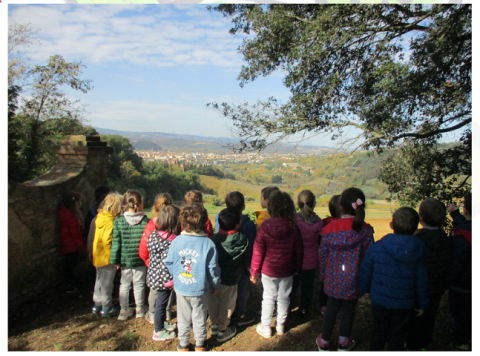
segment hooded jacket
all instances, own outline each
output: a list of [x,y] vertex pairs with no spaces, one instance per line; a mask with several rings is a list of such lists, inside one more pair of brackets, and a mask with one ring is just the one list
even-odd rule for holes
[[168,233],[164,231],[159,231],[154,229],[148,238],[147,247],[150,258],[149,267],[147,271],[147,285],[154,290],[165,290],[170,289],[164,285],[172,280],[172,277],[163,260],[167,257],[171,243],[176,237],[176,235]]
[[144,260],[147,267],[149,266],[149,252],[147,248],[147,245],[148,239],[152,233],[156,228],[155,224],[159,217],[155,217],[149,221],[148,222],[144,230],[140,241],[139,248],[139,254],[140,258]]
[[453,220],[453,229],[451,239],[453,247],[452,250],[452,257],[448,277],[447,277],[450,288],[460,292],[466,293],[471,292],[472,278],[472,234],[472,222],[464,217],[458,210],[454,210],[450,214]]
[[258,277],[261,273],[273,278],[280,278],[293,276],[293,274],[301,272],[303,259],[303,244],[300,232],[298,226],[292,227],[286,218],[271,217],[263,222],[258,231],[253,248],[253,253],[251,265],[251,275]]
[[119,265],[122,267],[131,268],[143,266],[145,265],[144,261],[140,258],[138,250],[141,237],[146,226],[149,220],[147,216],[142,212],[133,213],[129,212],[126,212],[114,221],[113,237],[113,241],[110,256],[110,264]]
[[428,276],[429,292],[431,297],[435,295],[443,294],[448,287],[447,279],[452,253],[452,242],[442,228],[433,228],[425,227],[417,231],[415,235],[422,240],[426,248],[426,263]]
[[257,232],[260,228],[260,227],[266,219],[270,218],[270,216],[268,212],[268,210],[263,210],[259,211],[255,211],[256,221],[256,226]]
[[415,307],[426,311],[429,303],[428,284],[428,279],[426,263],[426,250],[422,241],[417,236],[394,234],[388,234],[371,246],[366,255],[361,267],[360,280],[360,288],[362,293],[370,293],[370,298],[374,304],[390,309],[411,309]]
[[185,296],[199,296],[208,292],[210,287],[214,289],[218,288],[221,282],[220,277],[220,269],[218,265],[218,255],[214,244],[211,239],[207,238],[204,232],[196,234],[183,232],[173,240],[170,246],[167,257],[163,260],[173,278],[176,293]]
[[321,281],[324,281],[324,292],[329,296],[339,299],[356,299],[360,297],[358,283],[360,267],[366,252],[373,242],[373,230],[370,225],[364,223],[361,230],[357,232],[352,229],[353,217],[346,217],[330,222],[322,231],[322,239],[320,249],[320,263],[319,276]]
[[234,231],[230,231],[226,232],[220,229],[220,232],[214,235],[212,238],[218,253],[218,262],[221,272],[221,284],[228,286],[232,286],[238,284],[244,268],[249,262],[248,244],[249,243],[245,235],[240,232]]
[[319,263],[318,246],[320,240],[321,234],[322,229],[324,225],[322,220],[316,215],[309,217],[309,223],[303,221],[301,213],[297,213],[297,224],[300,230],[304,248],[303,262],[302,266],[302,270],[311,270],[315,269],[319,267]]
[[79,223],[76,218],[74,212],[62,205],[57,214],[57,220],[59,224],[59,248],[61,253],[64,254],[72,253],[81,250],[86,251],[87,247],[83,239],[83,227]]
[[[243,213],[241,216],[242,225],[238,231],[245,235],[248,241],[249,259],[247,269],[250,269],[251,258],[253,250],[253,246],[255,241],[257,231],[255,223],[251,220],[249,216]],[[218,220],[219,212],[215,218],[215,225],[217,232],[220,231],[220,226]]]
[[98,213],[96,217],[92,222],[95,226],[95,230],[92,248],[93,265],[96,267],[102,267],[110,264],[110,257],[111,249],[113,238],[113,228],[115,216],[106,211],[102,211]]

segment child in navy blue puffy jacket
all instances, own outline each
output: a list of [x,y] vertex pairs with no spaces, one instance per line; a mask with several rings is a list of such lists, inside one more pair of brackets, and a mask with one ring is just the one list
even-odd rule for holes
[[428,307],[428,280],[426,264],[426,251],[424,243],[417,236],[412,236],[418,227],[419,215],[413,208],[401,207],[395,212],[390,226],[395,232],[385,236],[370,247],[361,266],[360,273],[360,291],[372,300],[372,308],[373,320],[370,349],[374,351],[382,351],[388,342],[388,351],[405,351],[405,328],[407,317],[412,309],[417,310],[417,315],[421,316]]

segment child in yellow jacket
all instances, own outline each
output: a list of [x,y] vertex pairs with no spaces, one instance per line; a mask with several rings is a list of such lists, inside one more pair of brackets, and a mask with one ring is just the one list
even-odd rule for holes
[[277,191],[280,189],[279,188],[272,186],[262,188],[260,201],[262,208],[265,210],[257,211],[255,212],[256,220],[256,224],[257,232],[263,222],[268,218],[270,218],[270,216],[267,209],[268,207],[268,201],[270,196],[273,191]]
[[103,203],[103,207],[92,222],[95,227],[95,232],[92,249],[92,260],[93,264],[96,268],[96,279],[93,297],[94,305],[91,312],[96,313],[100,312],[101,316],[110,316],[118,313],[119,309],[117,306],[112,306],[112,300],[113,284],[116,271],[116,267],[109,262],[113,236],[113,223],[115,219],[121,213],[123,196],[114,193],[107,195]]

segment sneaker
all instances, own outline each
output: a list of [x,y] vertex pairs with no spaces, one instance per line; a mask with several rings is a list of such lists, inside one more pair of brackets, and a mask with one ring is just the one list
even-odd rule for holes
[[354,348],[355,344],[355,341],[351,335],[346,343],[344,343],[338,342],[338,351],[349,351]]
[[164,329],[168,331],[174,331],[176,328],[176,323],[171,323],[167,321],[165,321],[164,324]]
[[174,339],[176,336],[175,332],[168,331],[164,329],[164,330],[157,332],[153,331],[152,341],[164,341]]
[[154,324],[154,314],[150,312],[147,312],[145,315],[145,320],[151,324]]
[[117,306],[113,306],[109,309],[106,309],[102,308],[101,312],[100,310],[100,314],[103,318],[104,317],[115,315],[119,312],[120,308]]
[[143,307],[139,307],[135,308],[136,314],[136,318],[140,318],[144,317],[147,312],[148,312],[146,308],[144,307],[146,306],[141,306]]
[[236,328],[233,326],[229,326],[223,331],[219,331],[217,337],[217,341],[220,342],[224,342],[234,337],[236,333]]
[[267,331],[266,327],[265,329],[261,323],[259,324],[258,324],[256,328],[256,332],[261,336],[268,339],[269,338],[271,337],[271,329],[269,326]]
[[218,324],[212,324],[211,327],[211,335],[217,335],[219,331],[218,328]]
[[129,308],[125,309],[121,309],[119,316],[118,315],[118,320],[122,320],[123,321],[127,320],[127,319],[135,314],[135,310],[132,308]]
[[330,345],[330,343],[328,342],[322,342],[322,334],[319,334],[316,340],[316,343],[318,347],[319,351],[329,351]]
[[184,352],[188,352],[189,350],[189,345],[187,346],[181,346],[180,344],[178,345],[177,346],[177,351]]
[[255,321],[255,317],[249,317],[244,316],[240,317],[237,317],[236,321],[235,321],[237,326],[241,327],[252,323]]
[[284,333],[284,325],[277,325],[276,327],[276,331],[277,335],[284,335],[285,331]]
[[195,351],[204,352],[202,351],[207,351],[207,346],[208,348],[207,344],[203,344],[205,345],[197,346],[196,344],[195,349]]
[[92,308],[92,313],[97,314],[101,311],[102,307],[102,305],[93,304],[95,305]]

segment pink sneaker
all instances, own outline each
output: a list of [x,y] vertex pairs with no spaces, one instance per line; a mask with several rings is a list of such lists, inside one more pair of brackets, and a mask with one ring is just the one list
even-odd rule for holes
[[349,351],[354,348],[355,344],[355,341],[351,335],[348,339],[349,340],[345,343],[338,342],[338,351]]
[[318,347],[319,351],[329,351],[330,345],[330,343],[328,342],[322,342],[322,334],[319,334],[317,338],[316,339],[316,343]]

